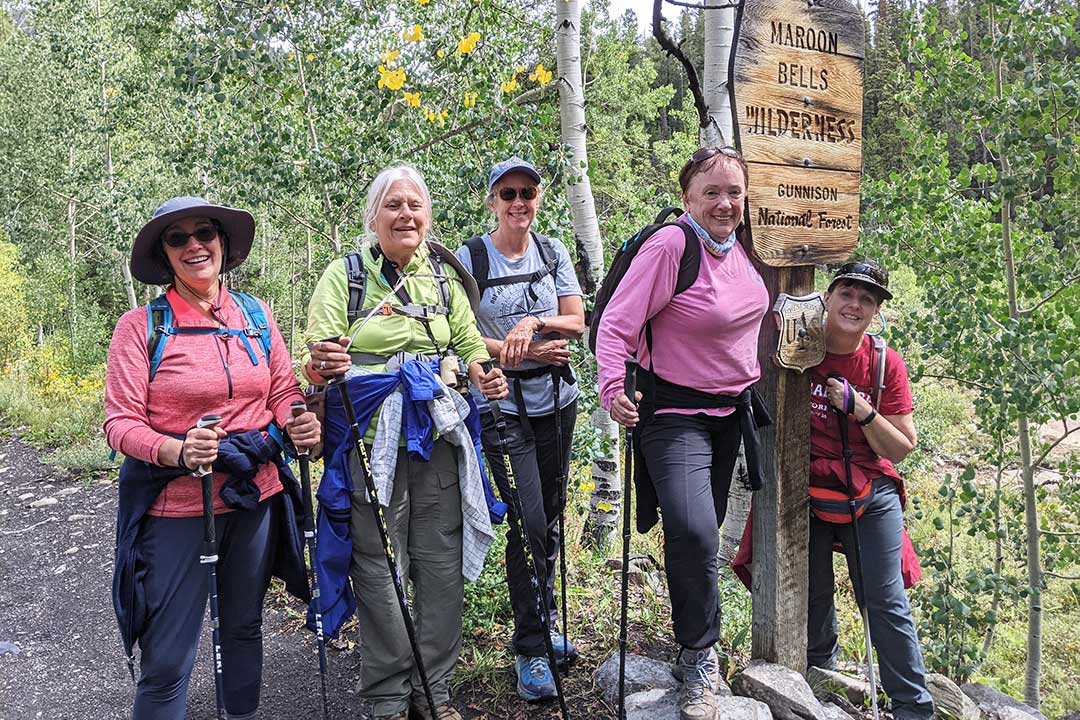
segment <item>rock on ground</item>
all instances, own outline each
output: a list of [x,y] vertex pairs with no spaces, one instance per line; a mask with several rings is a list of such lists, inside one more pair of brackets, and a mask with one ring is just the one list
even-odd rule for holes
[[1034,718],[1041,720],[1047,720],[1045,715],[1016,699],[998,691],[988,686],[977,683],[969,683],[961,686],[961,691],[977,705],[988,720],[1030,720]]
[[732,688],[737,695],[754,698],[768,705],[774,718],[778,720],[814,720],[818,718],[828,717],[828,713],[814,695],[809,685],[802,675],[787,668],[776,664],[755,661],[733,679]]
[[[672,674],[670,663],[635,654],[627,653],[626,660],[625,692],[627,697],[643,692],[677,690],[680,684]],[[608,704],[614,706],[618,699],[619,656],[616,652],[606,660],[596,671],[593,677],[594,685],[601,690]],[[659,695],[640,699],[644,702],[659,699]]]
[[[678,690],[670,689],[666,690],[658,688],[635,693],[626,698],[626,720],[679,720],[678,698],[679,694]],[[751,698],[728,696],[718,697],[719,718],[723,720],[772,720],[773,716],[767,705]],[[851,720],[845,715],[843,720]]]
[[978,705],[962,692],[959,686],[943,675],[936,673],[928,673],[926,677],[928,689],[934,701],[936,712],[936,717],[946,720],[981,720],[982,715]]
[[870,694],[869,682],[862,678],[817,667],[810,667],[806,673],[806,679],[816,696],[823,702],[833,695],[845,696],[853,706],[863,706]]

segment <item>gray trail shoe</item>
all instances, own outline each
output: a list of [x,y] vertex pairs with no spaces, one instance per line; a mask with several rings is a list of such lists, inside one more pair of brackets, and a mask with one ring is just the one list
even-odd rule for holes
[[682,679],[683,683],[678,702],[681,720],[718,720],[718,701],[715,691],[719,683],[719,664],[716,652],[713,647],[700,650],[682,649],[677,660],[675,674]]

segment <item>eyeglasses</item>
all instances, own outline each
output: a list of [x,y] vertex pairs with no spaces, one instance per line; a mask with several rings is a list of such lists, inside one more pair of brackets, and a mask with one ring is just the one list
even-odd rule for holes
[[520,188],[504,187],[498,191],[498,195],[501,200],[508,202],[512,202],[519,196],[524,200],[528,201],[536,198],[538,194],[538,188],[534,185]]
[[202,226],[190,233],[186,233],[182,231],[174,231],[163,235],[162,240],[164,244],[172,248],[180,248],[186,245],[190,237],[194,237],[200,243],[205,245],[211,243],[218,238],[219,232],[217,228],[213,226]]
[[690,159],[692,163],[696,164],[701,163],[719,154],[735,159],[742,158],[735,148],[728,146],[719,147],[715,146],[711,146],[700,149],[693,154]]
[[842,265],[836,274],[836,277],[847,275],[863,275],[868,277],[882,287],[887,289],[888,281],[888,273],[883,269],[871,264],[865,262],[857,261],[855,262],[849,262]]

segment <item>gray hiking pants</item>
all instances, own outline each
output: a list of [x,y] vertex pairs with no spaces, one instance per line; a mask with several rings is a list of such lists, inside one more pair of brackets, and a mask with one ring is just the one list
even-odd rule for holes
[[[933,703],[926,684],[924,664],[901,573],[902,512],[896,482],[883,476],[874,481],[874,496],[857,522],[872,640],[879,660],[881,686],[892,702],[894,717],[898,720],[928,720],[934,717]],[[857,584],[851,524],[828,523],[811,514],[809,552],[808,665],[833,669],[838,652],[837,623],[834,601],[833,542],[841,542],[847,555],[850,580]]]
[[[399,450],[392,497],[384,512],[400,575],[405,583],[422,658],[436,704],[449,702],[449,683],[461,650],[464,579],[462,573],[462,516],[459,477],[454,448],[446,441],[436,439],[429,462],[413,461],[404,447]],[[353,545],[350,575],[357,605],[362,661],[360,673],[360,695],[373,704],[377,718],[408,710],[410,704],[428,708],[373,514],[362,483],[358,483],[352,495],[351,533]]]

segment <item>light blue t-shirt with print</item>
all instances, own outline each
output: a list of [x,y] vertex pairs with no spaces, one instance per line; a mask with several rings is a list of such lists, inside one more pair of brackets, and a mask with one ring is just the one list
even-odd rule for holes
[[[524,316],[550,317],[558,315],[558,297],[582,294],[569,253],[559,240],[548,239],[545,251],[551,260],[551,250],[557,263],[554,272],[531,284],[525,282],[487,287],[476,313],[479,329],[484,337],[503,339]],[[482,237],[488,255],[489,279],[528,274],[542,269],[545,265],[534,234],[523,257],[511,259],[504,256],[496,249],[490,235],[485,233]],[[546,374],[535,378],[521,379],[523,396],[529,417],[549,415],[555,411],[551,375]],[[578,386],[561,381],[560,404],[563,408],[579,396]],[[511,394],[499,402],[503,412],[520,415],[513,389],[515,379],[509,378]],[[468,246],[462,245],[455,253],[469,272],[474,271]],[[526,359],[516,370],[526,370],[542,367],[542,363]],[[482,411],[486,408],[486,400],[473,388],[473,395]],[[538,340],[543,336],[538,333],[533,339]]]

